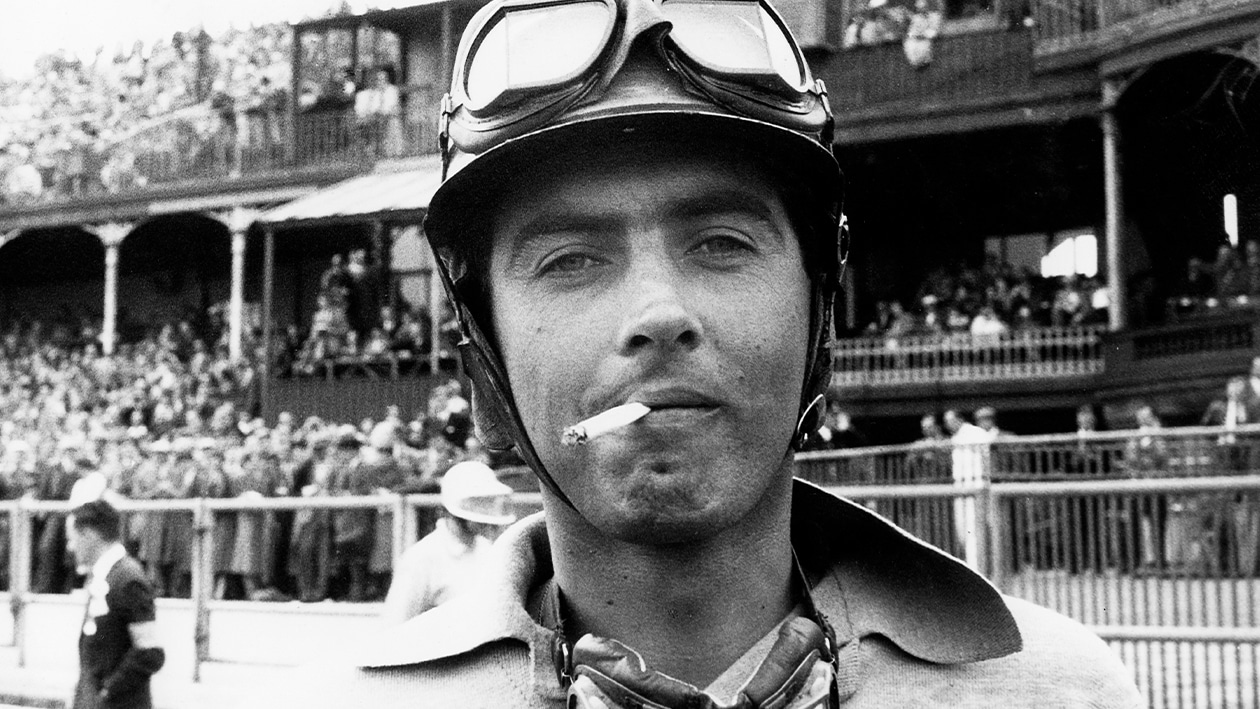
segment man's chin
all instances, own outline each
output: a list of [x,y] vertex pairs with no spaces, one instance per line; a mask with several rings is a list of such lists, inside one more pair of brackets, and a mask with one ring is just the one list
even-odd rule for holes
[[604,513],[597,515],[596,525],[608,535],[630,543],[657,546],[691,543],[717,534],[737,516],[712,495],[703,495],[683,486],[659,485],[639,485],[614,504],[605,506]]

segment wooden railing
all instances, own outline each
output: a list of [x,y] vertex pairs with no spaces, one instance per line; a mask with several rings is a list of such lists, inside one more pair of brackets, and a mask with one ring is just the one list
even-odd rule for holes
[[944,335],[898,337],[869,337],[836,341],[833,346],[833,384],[840,386],[856,386],[975,381],[998,378],[1005,379],[1081,376],[1099,373],[1103,370],[1102,328],[1073,327],[1018,330],[1001,336],[974,336],[963,333]]
[[1256,4],[1254,0],[1033,0],[1033,21],[1036,55],[1045,55],[1076,49],[1084,45],[1105,45],[1149,28],[1164,26],[1173,26],[1207,12]]
[[1032,34],[1024,28],[1011,30],[1003,29],[939,37],[934,41],[932,62],[925,67],[915,67],[906,60],[900,43],[855,47],[836,54],[829,62],[830,69],[825,75],[833,104],[838,116],[850,111],[905,101],[944,103],[1009,95],[1031,89],[1033,77],[1032,64]]

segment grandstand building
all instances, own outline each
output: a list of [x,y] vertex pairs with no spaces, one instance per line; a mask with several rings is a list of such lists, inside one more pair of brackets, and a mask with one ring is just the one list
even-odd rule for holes
[[[1079,403],[1102,404],[1113,426],[1123,425],[1136,399],[1150,400],[1169,421],[1195,419],[1228,375],[1245,372],[1256,347],[1260,254],[1237,271],[1257,270],[1256,287],[1191,288],[1183,274],[1260,238],[1260,90],[1254,90],[1260,58],[1260,4],[1246,0],[846,0],[782,0],[777,3],[829,90],[837,119],[836,148],[850,185],[845,201],[856,244],[846,275],[845,338],[836,349],[835,390],[876,440],[907,439],[910,422],[926,411],[994,405],[1003,412],[1003,425],[1019,432],[1066,430]],[[7,179],[25,190],[0,203],[0,319],[55,314],[65,308],[99,316],[106,350],[148,326],[223,304],[228,314],[230,354],[268,362],[258,401],[265,414],[338,412],[347,420],[397,402],[411,409],[425,400],[427,379],[451,362],[442,338],[444,319],[419,225],[436,179],[436,107],[450,76],[456,38],[480,2],[453,0],[302,22],[287,30],[285,65],[246,98],[228,102],[210,86],[186,107],[151,119],[97,149],[42,166],[35,186]],[[374,325],[360,317],[356,349],[336,349],[295,368],[295,351],[327,328],[325,295],[333,258],[355,259],[371,285],[360,310],[423,313],[430,346],[381,358],[362,354]],[[1008,323],[981,332],[970,326],[990,287],[1009,306],[1013,286],[1029,313],[997,313]],[[1066,252],[1087,285],[1070,292],[1041,274]],[[909,325],[868,329],[895,300]],[[1060,299],[1090,317],[1046,317]],[[942,267],[976,276],[940,283],[928,287]],[[1013,276],[1022,266],[1033,271],[1032,283]],[[940,332],[951,316],[956,332]]]

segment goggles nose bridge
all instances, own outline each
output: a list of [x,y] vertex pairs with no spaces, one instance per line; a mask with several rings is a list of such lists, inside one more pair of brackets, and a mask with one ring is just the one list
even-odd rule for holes
[[618,0],[624,14],[624,22],[620,40],[613,39],[619,44],[607,68],[607,76],[609,80],[617,74],[640,42],[645,41],[649,42],[651,51],[656,54],[661,54],[664,40],[673,29],[673,23],[665,17],[657,0]]

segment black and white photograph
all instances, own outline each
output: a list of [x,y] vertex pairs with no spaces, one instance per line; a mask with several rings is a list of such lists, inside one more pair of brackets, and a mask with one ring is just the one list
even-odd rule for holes
[[0,709],[815,709],[912,708],[1253,709],[1260,706],[1260,0],[16,0],[0,19]]

